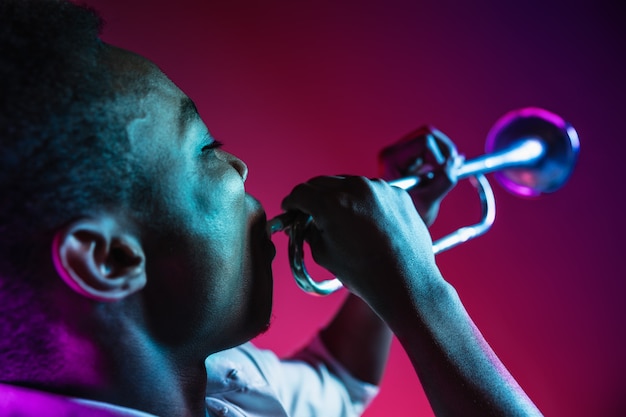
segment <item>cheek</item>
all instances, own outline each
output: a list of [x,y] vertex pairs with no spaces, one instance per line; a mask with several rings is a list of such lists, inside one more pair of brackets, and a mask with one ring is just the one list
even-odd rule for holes
[[194,199],[197,215],[196,225],[209,240],[212,254],[215,258],[227,262],[236,264],[241,262],[241,258],[246,239],[247,221],[246,215],[245,194],[242,181],[232,180],[232,175],[225,175],[211,180],[203,187],[198,188]]
[[194,194],[193,198],[198,211],[212,221],[217,217],[222,219],[231,218],[236,219],[239,214],[245,211],[245,192],[243,182],[237,171],[228,164],[216,159],[201,168],[196,177],[198,181],[194,186]]

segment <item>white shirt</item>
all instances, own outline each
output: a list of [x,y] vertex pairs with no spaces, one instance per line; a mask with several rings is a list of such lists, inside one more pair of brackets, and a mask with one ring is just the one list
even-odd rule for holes
[[[378,387],[354,379],[329,353],[317,338],[310,345],[291,358],[281,360],[271,351],[257,349],[250,343],[210,356],[205,362],[208,376],[206,401],[207,415],[211,417],[282,417],[286,416],[301,417],[313,416],[336,417],[358,416],[377,393]],[[147,413],[107,403],[68,397],[0,383],[0,416],[39,417],[156,417]]]
[[331,417],[346,417],[359,416],[379,391],[376,386],[355,379],[331,356],[319,339],[315,338],[311,344],[290,358],[281,360],[271,351],[258,349],[249,343],[229,350],[212,355],[205,361],[208,377],[206,403],[209,414],[216,417],[228,416],[239,417],[285,417],[289,416],[300,417],[318,416]]

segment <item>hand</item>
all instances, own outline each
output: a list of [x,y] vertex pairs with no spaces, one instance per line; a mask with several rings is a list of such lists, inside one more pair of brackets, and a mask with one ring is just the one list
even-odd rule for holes
[[283,209],[289,211],[297,210],[312,216],[313,224],[306,237],[315,261],[336,275],[349,290],[366,299],[388,293],[402,292],[406,285],[402,280],[412,275],[433,276],[433,274],[419,274],[420,270],[436,269],[430,236],[423,222],[419,217],[408,194],[403,190],[389,185],[383,181],[351,176],[315,177],[296,187],[283,201]]
[[418,185],[408,190],[416,209],[426,224],[430,226],[436,218],[441,200],[456,185],[456,178],[453,173],[460,160],[455,147],[447,136],[433,127],[427,126],[418,129],[395,143],[383,149],[379,154],[380,177],[388,181],[408,176],[419,176],[422,180]]

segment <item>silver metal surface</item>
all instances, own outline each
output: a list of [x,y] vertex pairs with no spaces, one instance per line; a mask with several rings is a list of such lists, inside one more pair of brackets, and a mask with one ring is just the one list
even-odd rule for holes
[[[495,177],[505,189],[517,195],[531,197],[555,191],[565,184],[574,169],[579,151],[579,138],[573,127],[557,115],[543,109],[530,107],[509,112],[498,120],[487,136],[486,155],[464,162],[463,157],[453,152],[455,160],[459,158],[451,175],[457,180],[469,177],[479,193],[482,209],[481,222],[463,227],[433,243],[433,252],[438,254],[486,233],[495,221],[495,198],[491,187],[484,174],[495,172]],[[341,283],[337,278],[323,281],[316,281],[308,274],[304,262],[304,234],[307,227],[311,227],[312,217],[301,213],[283,213],[268,222],[268,233],[286,231],[289,236],[289,258],[292,272],[298,284],[304,291],[318,295],[327,295],[341,288]],[[432,178],[432,173],[427,172],[417,176],[410,176],[388,181],[391,185],[407,190],[420,184],[423,179]]]

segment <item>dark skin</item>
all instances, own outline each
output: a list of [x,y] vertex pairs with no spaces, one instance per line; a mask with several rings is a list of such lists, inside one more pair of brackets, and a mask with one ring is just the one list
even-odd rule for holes
[[[408,190],[414,205],[423,221],[429,226],[435,221],[441,201],[456,183],[451,169],[455,163],[456,152],[453,143],[444,135],[432,127],[422,127],[382,150],[379,156],[381,179],[393,180],[425,172],[431,173],[419,184]],[[349,294],[341,308],[330,324],[322,331],[320,335],[327,349],[357,378],[375,385],[380,384],[385,368],[393,335],[382,319],[361,299],[353,294]]]
[[[141,216],[122,207],[97,208],[58,230],[51,245],[55,269],[51,274],[52,289],[46,295],[61,318],[50,323],[51,333],[57,335],[55,360],[59,370],[52,379],[31,380],[26,384],[41,390],[112,403],[164,416],[204,416],[206,373],[203,362],[207,355],[243,343],[267,328],[271,310],[271,264],[273,249],[265,228],[265,215],[259,203],[245,192],[246,165],[240,160],[220,150],[186,96],[149,61],[126,51],[110,47],[103,70],[137,73],[137,79],[149,80],[151,88],[147,94],[135,97],[141,117],[129,121],[127,128],[133,153],[155,185],[155,200]],[[50,361],[45,352],[36,352],[31,360],[42,363]],[[132,85],[119,85],[124,94],[136,94]],[[146,222],[159,224],[157,231]]]
[[[106,71],[135,72],[137,79],[150,80],[151,91],[135,99],[142,116],[127,123],[132,152],[155,185],[155,200],[142,216],[124,207],[95,208],[56,231],[51,247],[54,264],[46,296],[59,317],[48,324],[56,338],[50,350],[33,352],[32,363],[55,363],[58,370],[52,377],[7,381],[47,391],[112,403],[163,416],[205,416],[205,356],[246,342],[267,328],[271,309],[271,262],[274,254],[266,230],[265,214],[257,201],[244,191],[247,168],[241,160],[219,149],[195,111],[189,112],[188,98],[149,61],[127,52],[110,47]],[[372,356],[385,357],[390,335],[378,318],[382,319],[396,335],[408,353],[437,415],[495,415],[536,415],[540,414],[493,354],[469,318],[453,289],[444,281],[434,261],[431,239],[408,194],[381,181],[355,177],[319,177],[296,187],[283,203],[284,210],[296,210],[312,215],[316,225],[308,239],[316,261],[339,277],[349,291],[369,305],[373,313],[351,298],[323,336],[333,351],[356,375],[373,382],[379,379],[383,362],[376,364],[374,372],[362,371],[364,359],[349,363],[346,353],[351,349],[334,345],[333,326],[353,325],[353,314],[362,315],[360,332],[383,342],[372,348]],[[134,85],[120,85],[120,94],[129,94]]]
[[[297,187],[283,202],[284,209],[302,211],[313,216],[317,225],[310,237],[311,249],[316,261],[337,275],[351,292],[364,300],[389,327],[397,337],[407,353],[421,381],[436,415],[488,416],[493,415],[542,415],[499,361],[467,314],[455,291],[442,277],[435,263],[431,242],[424,224],[415,211],[408,194],[381,181],[355,177],[319,177]],[[333,206],[333,216],[325,216],[327,208]]]
[[329,352],[355,377],[363,381],[373,384],[379,384],[384,372],[392,338],[392,333],[387,326],[365,302],[351,293],[347,298],[331,323],[321,332],[320,336]]

